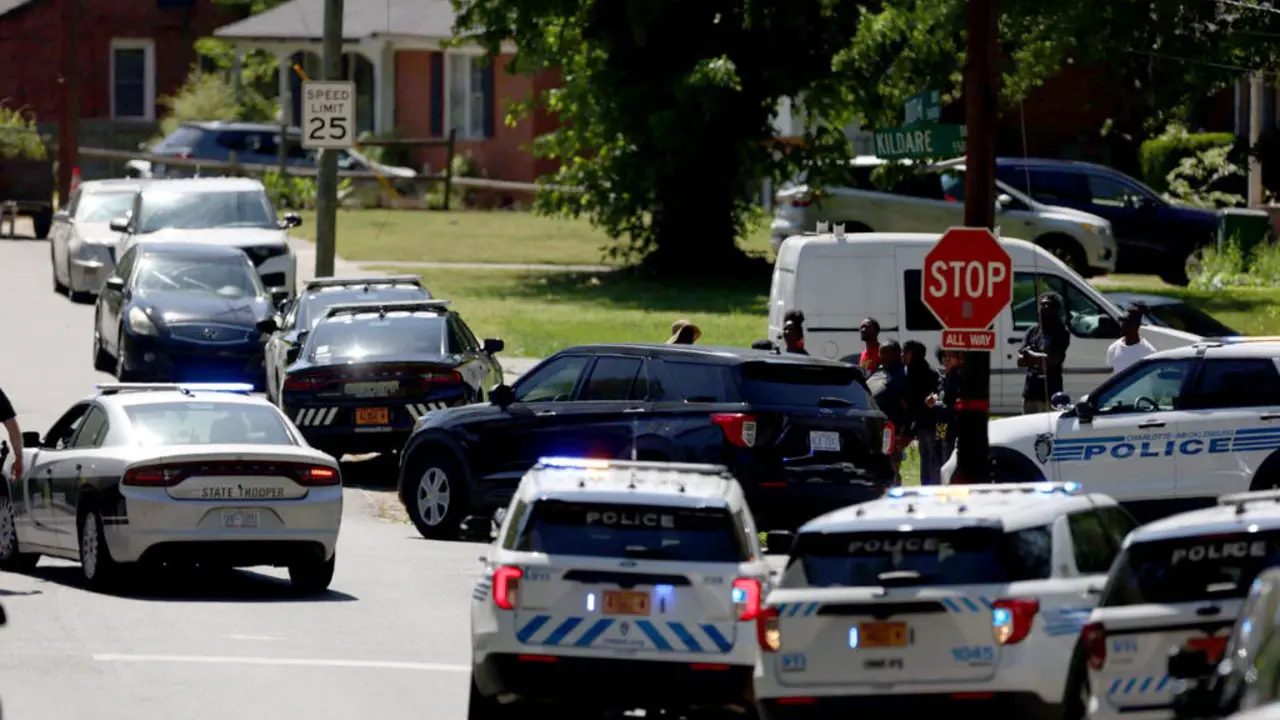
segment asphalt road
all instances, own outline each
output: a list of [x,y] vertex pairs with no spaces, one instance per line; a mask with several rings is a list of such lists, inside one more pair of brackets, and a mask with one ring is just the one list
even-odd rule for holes
[[[127,597],[104,596],[81,589],[75,565],[45,559],[31,576],[0,573],[0,598],[10,623],[0,631],[0,698],[6,718],[124,720],[157,717],[257,720],[355,718],[455,720],[465,715],[468,674],[468,601],[478,568],[479,545],[426,541],[394,515],[395,501],[387,492],[349,487],[333,591],[319,599],[292,599],[282,572],[267,569],[212,576],[151,578]],[[77,305],[53,293],[46,241],[0,239],[0,293],[4,293],[0,382],[14,403],[24,428],[44,432],[69,405],[108,377],[91,369],[92,305]],[[347,474],[363,481],[390,472],[356,464]]]

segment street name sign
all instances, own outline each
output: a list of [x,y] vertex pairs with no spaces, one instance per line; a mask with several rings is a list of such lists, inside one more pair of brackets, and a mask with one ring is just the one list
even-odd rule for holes
[[930,90],[913,95],[904,103],[904,126],[909,127],[924,123],[937,123],[941,117],[941,109],[940,92],[936,90]]
[[301,114],[303,135],[302,146],[311,149],[350,149],[355,143],[356,103],[356,90],[354,81],[305,81],[302,86],[302,109]]
[[965,154],[965,126],[940,124],[903,128],[891,128],[874,131],[874,142],[876,150],[876,157],[887,160],[914,159],[957,156]]

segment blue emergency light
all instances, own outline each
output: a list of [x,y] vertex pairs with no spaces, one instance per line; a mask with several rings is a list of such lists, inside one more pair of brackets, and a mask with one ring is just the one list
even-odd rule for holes
[[589,469],[606,469],[610,467],[610,463],[608,460],[588,458],[556,457],[544,457],[539,459],[537,464],[546,467]]

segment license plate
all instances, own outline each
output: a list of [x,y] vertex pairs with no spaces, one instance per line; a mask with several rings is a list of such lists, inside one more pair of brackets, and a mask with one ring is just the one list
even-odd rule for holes
[[641,615],[646,616],[650,614],[650,601],[648,593],[633,591],[604,591],[603,614],[608,615]]
[[360,408],[356,409],[355,419],[357,425],[384,425],[389,424],[389,409],[384,407],[377,408]]
[[251,529],[259,527],[259,511],[233,510],[227,510],[222,512],[222,527],[226,529]]
[[841,439],[839,433],[834,431],[810,431],[810,447],[811,451],[838,452],[841,450]]
[[399,381],[378,381],[376,382],[358,382],[346,383],[344,386],[344,393],[348,395],[353,395],[367,397],[379,397],[391,395],[398,391],[400,385]]
[[875,648],[898,647],[905,647],[908,643],[908,628],[906,623],[896,622],[872,622],[859,625],[859,632],[860,638],[859,647]]

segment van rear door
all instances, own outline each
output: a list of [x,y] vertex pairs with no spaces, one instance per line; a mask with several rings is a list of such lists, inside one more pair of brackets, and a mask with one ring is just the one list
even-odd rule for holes
[[862,318],[877,318],[884,334],[896,336],[899,330],[898,293],[895,259],[889,242],[857,239],[844,242],[807,242],[800,251],[795,278],[795,305],[805,313],[806,348],[810,354],[829,359],[839,359],[862,351],[859,328]]

